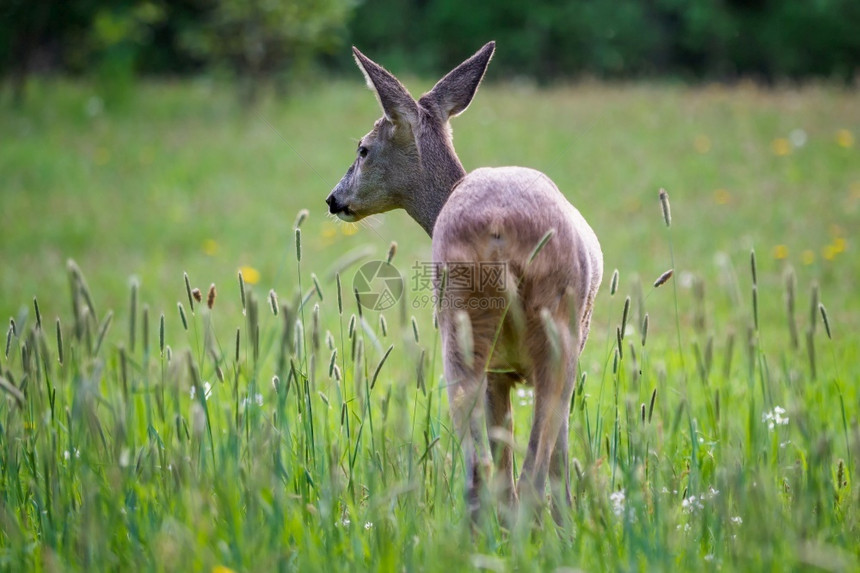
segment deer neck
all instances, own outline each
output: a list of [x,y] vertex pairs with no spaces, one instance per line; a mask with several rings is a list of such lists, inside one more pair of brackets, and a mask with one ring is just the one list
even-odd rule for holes
[[454,150],[449,133],[436,133],[417,138],[418,150],[421,166],[421,172],[417,187],[410,195],[405,207],[408,214],[432,237],[436,220],[457,182],[465,176],[466,172]]

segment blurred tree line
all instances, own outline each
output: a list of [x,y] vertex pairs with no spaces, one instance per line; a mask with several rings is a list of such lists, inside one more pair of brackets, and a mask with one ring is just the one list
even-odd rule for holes
[[467,3],[455,0],[163,0],[0,0],[0,71],[20,91],[28,74],[47,71],[93,75],[107,86],[119,90],[138,74],[185,74],[218,69],[246,80],[250,97],[261,76],[283,78],[314,63],[336,68],[351,65],[345,45],[351,42],[396,68],[435,74],[450,67],[488,39],[498,40],[502,56],[494,66],[494,74],[530,75],[541,81],[586,74],[602,77],[671,76],[725,79],[748,75],[763,79],[821,76],[854,80],[860,60],[860,0],[499,0]]

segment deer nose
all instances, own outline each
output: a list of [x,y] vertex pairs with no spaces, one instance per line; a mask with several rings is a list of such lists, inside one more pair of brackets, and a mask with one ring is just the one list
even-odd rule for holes
[[325,201],[329,207],[330,212],[333,213],[335,212],[335,207],[337,203],[336,199],[335,199],[333,194],[330,194],[325,200]]
[[326,202],[329,207],[329,211],[331,214],[335,214],[343,210],[343,206],[339,204],[333,193],[326,198]]

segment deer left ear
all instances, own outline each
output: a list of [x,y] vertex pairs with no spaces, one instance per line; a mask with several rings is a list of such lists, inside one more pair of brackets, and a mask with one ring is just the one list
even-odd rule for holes
[[357,65],[364,75],[368,86],[374,91],[386,118],[394,124],[407,124],[411,126],[417,125],[419,116],[418,105],[403,85],[399,82],[395,76],[360,52],[357,48],[353,47],[353,52]]
[[433,102],[443,115],[443,119],[446,120],[465,111],[471,102],[484,76],[485,72],[495,50],[495,42],[491,41],[483,46],[478,52],[455,68],[444,77],[426,94],[419,101],[420,106],[429,100]]

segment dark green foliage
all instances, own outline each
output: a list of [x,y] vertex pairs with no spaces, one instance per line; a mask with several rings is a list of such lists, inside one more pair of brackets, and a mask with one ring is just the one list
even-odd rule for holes
[[765,79],[823,76],[853,79],[860,61],[860,3],[853,0],[758,0],[750,3],[733,0],[585,0],[561,2],[501,0],[464,5],[456,0],[376,0],[359,4],[352,0],[279,0],[274,2],[226,0],[180,0],[172,3],[155,0],[85,0],[71,4],[6,0],[0,14],[0,74],[12,75],[20,92],[27,73],[52,69],[94,73],[109,97],[122,96],[135,73],[183,73],[216,67],[252,81],[261,76],[279,76],[326,56],[325,64],[350,65],[348,50],[341,49],[347,38],[394,70],[436,74],[460,62],[464,55],[491,38],[500,44],[491,75],[527,75],[542,81],[585,74],[609,77],[673,75],[727,79],[745,75]]
[[717,0],[653,0],[586,0],[560,3],[547,0],[520,2],[512,0],[473,4],[466,9],[456,0],[419,1],[385,0],[360,6],[351,25],[354,44],[397,67],[437,72],[455,66],[469,49],[493,38],[500,47],[490,73],[525,74],[541,79],[584,74],[612,77],[666,74],[728,78],[744,74],[765,78],[819,75],[851,78],[860,60],[860,4],[850,0],[729,2]]

